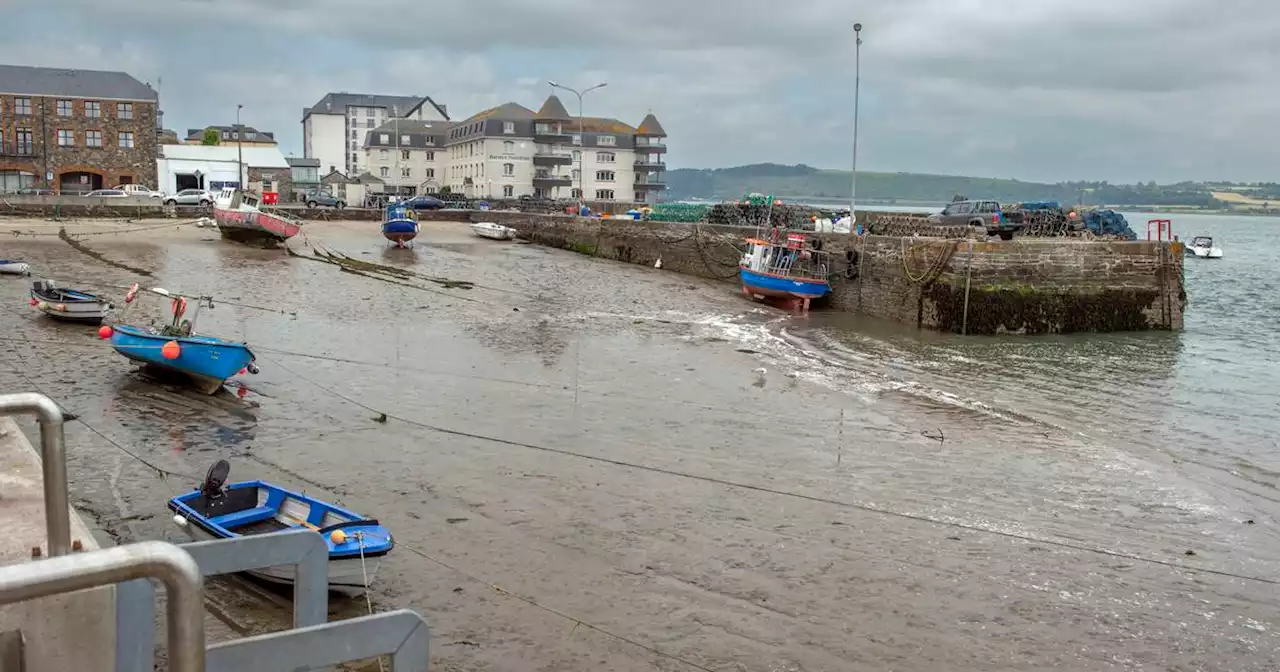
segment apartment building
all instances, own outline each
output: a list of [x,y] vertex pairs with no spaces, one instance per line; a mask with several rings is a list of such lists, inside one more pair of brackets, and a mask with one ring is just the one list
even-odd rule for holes
[[[367,162],[381,174],[384,169],[392,179],[417,180],[419,170],[430,170],[439,187],[478,198],[510,198],[529,196],[548,198],[584,198],[591,201],[656,202],[665,187],[665,131],[654,115],[648,114],[637,128],[612,118],[571,116],[557,96],[551,95],[536,112],[513,101],[488,109],[461,121],[434,125],[429,135],[434,146],[405,149],[382,145],[383,140],[417,141],[413,133],[396,135],[386,124],[375,131],[366,148]],[[432,162],[414,161],[418,150],[429,151]],[[415,186],[422,192],[425,183],[420,179]],[[395,164],[396,156],[411,165]]]
[[328,93],[316,104],[302,111],[304,157],[320,159],[323,174],[337,169],[350,177],[370,170],[365,160],[364,150],[368,132],[395,118],[423,121],[449,121],[446,108],[427,97],[340,93]]
[[245,147],[274,147],[278,145],[273,132],[264,132],[250,126],[240,125],[215,125],[202,128],[188,129],[186,137],[182,144],[193,145],[203,145],[207,134],[211,131],[218,137],[218,145],[241,145]]
[[395,118],[374,129],[367,134],[364,151],[368,173],[381,180],[387,193],[409,196],[439,191],[449,164],[445,143],[453,124],[448,121],[425,121]]
[[55,189],[63,193],[77,193],[135,182],[154,187],[157,179],[158,95],[150,86],[123,72],[0,65],[0,193],[30,187]]

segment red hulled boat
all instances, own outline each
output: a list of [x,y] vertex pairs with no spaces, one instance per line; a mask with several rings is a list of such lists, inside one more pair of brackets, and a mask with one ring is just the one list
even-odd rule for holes
[[297,234],[302,229],[300,224],[283,215],[259,210],[257,196],[229,187],[223,189],[213,204],[214,220],[223,238],[236,242],[271,246],[285,241]]

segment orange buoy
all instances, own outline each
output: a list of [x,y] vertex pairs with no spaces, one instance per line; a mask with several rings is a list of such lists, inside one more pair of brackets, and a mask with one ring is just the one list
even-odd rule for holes
[[113,334],[113,330],[111,326],[107,325],[102,325],[98,331],[98,334],[101,339],[109,339]]
[[181,353],[181,349],[180,344],[176,341],[169,341],[164,344],[161,349],[161,353],[164,358],[172,360],[178,358]]

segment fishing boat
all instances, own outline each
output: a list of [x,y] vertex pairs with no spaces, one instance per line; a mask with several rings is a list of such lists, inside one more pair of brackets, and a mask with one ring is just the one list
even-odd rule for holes
[[400,248],[406,247],[419,233],[419,224],[413,209],[403,204],[391,204],[385,209],[381,230],[386,239],[393,242]]
[[[260,480],[226,484],[231,466],[224,460],[220,460],[210,468],[205,480],[198,489],[173,497],[167,505],[174,513],[173,521],[194,540],[201,541],[271,533],[291,529],[306,528],[320,533],[329,549],[328,581],[331,590],[350,595],[359,595],[370,586],[384,557],[394,548],[394,541],[389,531],[377,521],[330,503]],[[292,584],[296,577],[296,566],[286,565],[250,571],[257,577],[277,583]]]
[[826,296],[830,291],[830,266],[827,254],[810,244],[804,234],[788,233],[783,241],[775,229],[772,240],[750,238],[746,240],[747,248],[739,264],[739,273],[744,295],[761,300],[778,300],[808,312],[811,300]]
[[1199,258],[1216,259],[1224,257],[1222,249],[1216,246],[1212,238],[1207,236],[1198,236],[1193,238],[1191,242],[1185,248],[1187,256],[1193,256]]
[[471,228],[475,234],[481,237],[497,240],[511,240],[515,238],[517,232],[514,228],[490,222],[480,222],[471,224]]
[[223,239],[241,243],[274,246],[291,238],[301,230],[301,225],[287,217],[277,213],[260,211],[258,207],[259,201],[256,195],[231,187],[225,187],[215,197],[213,207],[214,221]]
[[30,292],[30,305],[47,316],[62,321],[99,325],[111,308],[111,304],[90,293],[66,288],[59,288],[50,280],[40,280],[33,283]]
[[4,259],[0,259],[0,274],[17,275],[29,275],[29,265],[19,260]]
[[[146,290],[170,298],[172,317],[171,323],[159,327],[122,324],[104,327],[98,332],[101,337],[110,339],[111,345],[119,354],[148,368],[181,375],[189,380],[198,391],[211,395],[218,391],[226,380],[242,372],[257,374],[254,354],[246,343],[209,336],[193,335],[194,323],[201,306],[212,307],[212,299],[208,297],[188,297],[171,293],[161,288]],[[196,298],[196,310],[191,320],[182,319],[188,306],[187,298]],[[138,292],[138,286],[134,285],[126,296],[126,314]]]

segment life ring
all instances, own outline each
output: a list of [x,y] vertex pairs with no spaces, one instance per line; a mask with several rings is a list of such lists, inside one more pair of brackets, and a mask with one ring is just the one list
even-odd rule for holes
[[126,304],[131,303],[135,299],[137,294],[139,290],[139,285],[135,282],[130,288],[125,296],[125,300]]
[[186,299],[183,297],[177,297],[172,300],[171,309],[175,318],[179,318],[185,313],[187,305]]

